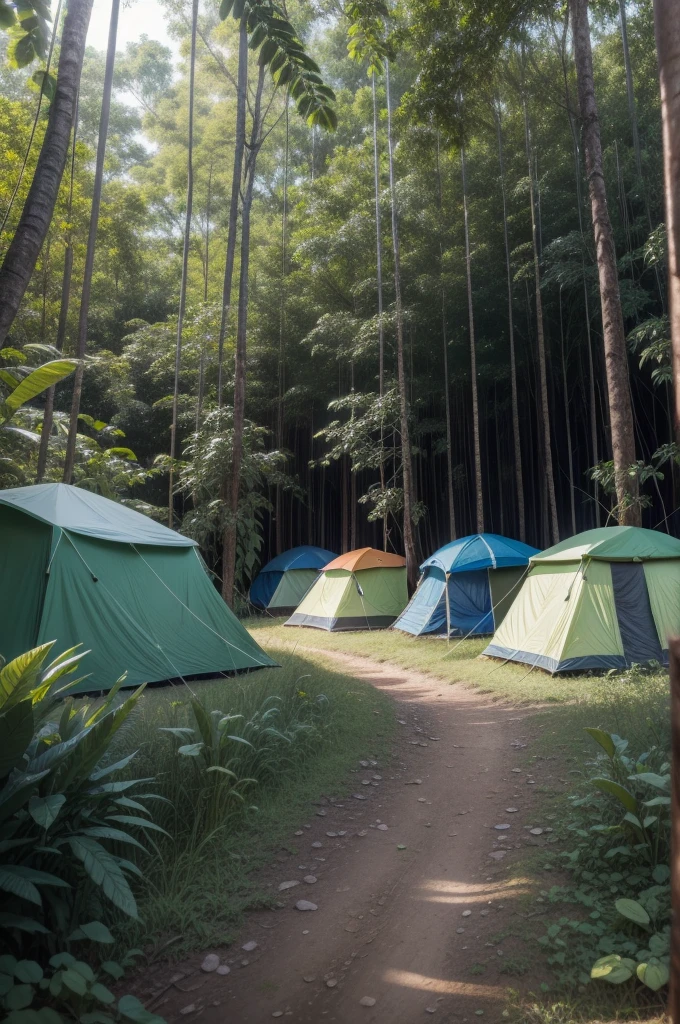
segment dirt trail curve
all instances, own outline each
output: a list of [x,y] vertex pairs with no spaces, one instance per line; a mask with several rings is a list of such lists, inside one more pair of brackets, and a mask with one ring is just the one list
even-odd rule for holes
[[[280,882],[297,880],[301,883],[280,894],[283,908],[250,914],[236,946],[221,953],[231,972],[225,976],[200,972],[200,957],[175,969],[186,977],[150,1004],[169,1021],[192,1021],[200,1014],[202,1024],[260,1024],[278,1017],[301,1024],[369,1022],[373,1024],[409,1024],[429,1017],[444,1022],[500,1021],[506,989],[518,980],[504,973],[516,954],[525,922],[518,907],[526,888],[519,878],[506,882],[503,859],[525,843],[537,786],[522,765],[530,712],[500,706],[462,686],[442,683],[432,677],[325,650],[322,655],[347,673],[371,683],[393,697],[399,730],[394,763],[359,768],[355,797],[321,805],[294,839],[298,853],[281,852],[270,873],[275,893]],[[299,899],[311,900],[319,909],[302,913],[294,906]],[[239,946],[253,940],[259,944],[253,952],[242,952]]]

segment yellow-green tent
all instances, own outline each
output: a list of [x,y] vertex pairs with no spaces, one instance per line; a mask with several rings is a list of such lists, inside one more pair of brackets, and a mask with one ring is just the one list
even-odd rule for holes
[[284,625],[291,626],[307,626],[333,631],[347,631],[388,628],[407,605],[408,597],[404,557],[369,548],[363,548],[350,552],[335,559],[325,566],[319,578]]
[[552,672],[620,668],[653,661],[668,664],[668,636],[680,633],[680,541],[663,533],[632,527],[610,527],[586,531],[531,557],[529,574],[506,616],[484,653],[490,656],[534,665]]

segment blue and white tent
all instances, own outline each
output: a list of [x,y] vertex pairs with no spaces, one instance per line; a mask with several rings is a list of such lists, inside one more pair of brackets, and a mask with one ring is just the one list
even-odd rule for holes
[[333,552],[314,546],[304,545],[289,550],[277,556],[265,565],[251,585],[249,597],[250,603],[256,607],[277,614],[292,614],[316,580],[320,571],[337,556]]
[[538,550],[518,541],[493,534],[483,533],[460,538],[439,549],[420,566],[421,576],[418,587],[409,604],[394,624],[394,628],[415,635],[473,636],[493,633],[502,620],[518,591],[520,582],[526,573],[529,559]]

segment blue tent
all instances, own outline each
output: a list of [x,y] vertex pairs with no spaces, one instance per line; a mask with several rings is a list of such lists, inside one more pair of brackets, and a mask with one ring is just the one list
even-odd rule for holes
[[460,538],[439,549],[420,566],[421,577],[418,587],[409,604],[394,624],[395,628],[414,635],[439,634],[454,636],[471,636],[494,633],[517,593],[530,558],[538,550],[521,542],[486,532]]
[[337,557],[333,552],[314,546],[304,545],[289,550],[277,556],[265,565],[251,585],[249,597],[251,604],[258,608],[270,611],[275,614],[292,614],[307,592],[315,582],[321,569]]

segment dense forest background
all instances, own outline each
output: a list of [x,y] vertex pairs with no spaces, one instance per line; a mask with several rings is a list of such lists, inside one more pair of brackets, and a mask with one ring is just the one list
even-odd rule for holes
[[[330,6],[290,5],[288,15],[336,95],[337,130],[308,127],[285,90],[264,79],[257,120],[257,57],[249,65],[248,131],[253,203],[249,243],[246,417],[238,528],[237,587],[242,594],[261,562],[289,546],[307,542],[340,551],[366,544],[401,551],[403,500],[392,215],[399,221],[405,362],[414,478],[412,515],[418,556],[482,526],[544,548],[557,538],[612,521],[613,481],[599,290],[568,27],[558,16],[535,20],[529,33],[507,42],[499,59],[465,96],[446,93],[446,68],[433,75],[427,2],[414,0],[392,15],[395,55],[389,66],[394,162],[390,189],[386,76],[349,57],[343,13]],[[144,37],[117,55],[96,250],[74,481],[167,520],[169,455],[187,184],[190,6],[171,1],[165,9],[182,58]],[[651,2],[591,6],[595,81],[629,355],[630,383],[644,525],[678,533],[680,481],[672,432],[659,94]],[[174,497],[175,524],[200,540],[207,562],[219,574],[221,566],[221,483],[231,456],[233,364],[238,317],[234,309],[228,319],[219,407],[219,337],[236,119],[237,21],[220,21],[215,0],[199,6],[193,120],[193,198],[180,371]],[[76,342],[106,57],[90,49],[86,54],[79,96],[76,138],[46,242],[2,355],[4,366],[22,363],[26,345],[56,345],[73,354]],[[43,109],[22,175],[40,94],[31,72],[1,60],[0,78],[0,255],[13,235],[46,127]],[[12,460],[2,463],[2,486],[61,479],[73,383],[70,377],[56,388],[54,426],[43,470],[35,443],[13,439]],[[20,413],[23,426],[40,431],[40,403]],[[544,340],[548,407],[541,400],[540,339]],[[73,274],[64,289],[65,255],[73,253]]]

